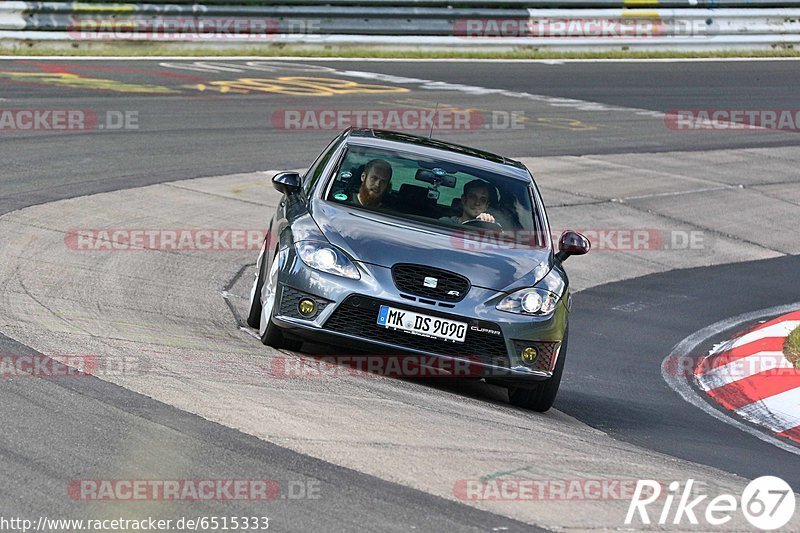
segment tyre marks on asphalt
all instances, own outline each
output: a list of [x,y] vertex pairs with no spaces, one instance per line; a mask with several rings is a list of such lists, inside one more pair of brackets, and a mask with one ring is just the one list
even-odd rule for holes
[[[377,376],[278,376],[267,371],[290,356],[269,350],[241,330],[229,313],[228,303],[242,313],[246,308],[252,270],[239,270],[256,258],[253,250],[218,253],[161,250],[121,253],[101,249],[77,253],[63,243],[70,228],[208,227],[233,228],[246,221],[257,224],[281,199],[261,173],[247,175],[206,178],[84,197],[23,209],[0,218],[7,253],[0,262],[0,272],[20,272],[18,277],[0,275],[0,300],[9,303],[0,310],[0,317],[9,333],[44,353],[94,354],[113,370],[133,356],[140,364],[132,370],[98,375],[122,387],[302,454],[443,498],[533,524],[585,530],[597,526],[616,528],[623,522],[628,501],[624,499],[565,500],[557,498],[495,500],[483,491],[476,500],[461,500],[455,488],[488,472],[519,472],[501,483],[526,487],[538,480],[559,488],[564,480],[675,479],[702,479],[726,492],[740,492],[740,479],[710,468],[673,459],[613,440],[555,410],[542,416],[508,407],[502,389],[459,379],[420,383]],[[35,300],[44,301],[69,323],[57,320]],[[54,280],[63,280],[57,294],[52,294]],[[223,302],[220,289],[232,295]]]

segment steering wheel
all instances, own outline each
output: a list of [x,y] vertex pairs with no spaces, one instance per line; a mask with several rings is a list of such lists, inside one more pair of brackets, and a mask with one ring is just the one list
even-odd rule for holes
[[473,218],[462,223],[462,225],[466,225],[484,229],[498,231],[503,233],[503,229],[500,224],[496,222],[492,222],[481,220],[477,218]]

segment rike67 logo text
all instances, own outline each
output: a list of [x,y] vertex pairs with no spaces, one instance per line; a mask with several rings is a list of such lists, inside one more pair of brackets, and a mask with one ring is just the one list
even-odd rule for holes
[[[730,494],[722,494],[710,499],[708,494],[699,493],[694,486],[694,479],[689,479],[681,488],[681,482],[675,481],[669,483],[666,494],[662,496],[662,485],[654,480],[639,480],[636,487],[625,518],[625,524],[629,525],[636,522],[646,525],[654,523],[661,525],[671,524],[676,525],[699,525],[702,519],[706,525],[720,526],[730,522],[739,511],[752,526],[762,530],[775,530],[783,527],[793,518],[795,507],[795,495],[788,483],[780,478],[772,476],[762,476],[750,482],[744,489],[740,498]],[[655,510],[654,516],[649,514]]]

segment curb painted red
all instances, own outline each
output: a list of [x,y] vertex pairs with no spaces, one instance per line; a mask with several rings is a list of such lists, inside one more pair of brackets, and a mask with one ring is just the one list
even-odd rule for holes
[[800,370],[792,366],[782,353],[783,344],[790,332],[800,324],[800,310],[779,317],[746,331],[719,346],[695,368],[695,383],[718,404],[751,422],[764,427],[778,436],[785,437],[800,443]]

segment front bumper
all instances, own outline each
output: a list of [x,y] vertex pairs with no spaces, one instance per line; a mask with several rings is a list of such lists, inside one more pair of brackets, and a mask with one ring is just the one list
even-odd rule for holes
[[[310,269],[295,256],[293,247],[286,248],[278,277],[279,285],[273,322],[288,334],[302,339],[340,347],[384,354],[412,354],[438,357],[452,361],[468,363],[472,369],[481,369],[477,377],[516,384],[541,381],[551,377],[557,362],[567,320],[566,292],[553,314],[545,317],[533,317],[498,311],[495,307],[506,293],[473,286],[462,301],[454,303],[429,300],[400,292],[395,286],[390,269],[370,264],[357,263],[362,276],[360,280],[353,280]],[[421,336],[376,325],[380,304],[468,323],[465,343],[451,342]],[[317,303],[315,313],[304,315],[299,311],[299,300],[310,297]],[[533,361],[524,361],[520,352],[526,347],[535,347],[538,355]]]

